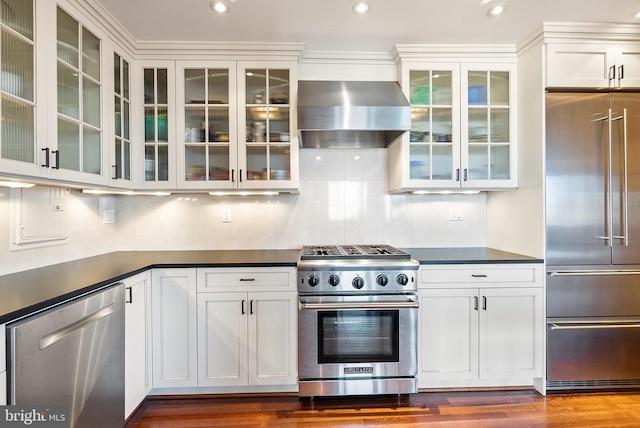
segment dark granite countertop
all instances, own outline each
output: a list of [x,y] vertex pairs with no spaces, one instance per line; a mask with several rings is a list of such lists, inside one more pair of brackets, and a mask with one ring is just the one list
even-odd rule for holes
[[413,259],[417,260],[422,264],[496,264],[509,263],[543,263],[543,260],[536,258],[514,253],[483,247],[458,247],[454,248],[409,248],[404,250],[410,253]]
[[150,268],[191,267],[230,267],[295,266],[299,257],[299,248],[289,250],[238,250],[196,251],[160,251],[116,252],[6,275],[0,277],[0,324],[4,323],[100,288]]

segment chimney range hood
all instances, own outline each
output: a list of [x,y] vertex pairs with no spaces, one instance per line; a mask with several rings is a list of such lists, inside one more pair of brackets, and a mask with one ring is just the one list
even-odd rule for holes
[[300,146],[304,148],[383,148],[387,146],[411,128],[411,114],[410,105],[397,82],[389,81],[299,81],[298,94],[297,115]]

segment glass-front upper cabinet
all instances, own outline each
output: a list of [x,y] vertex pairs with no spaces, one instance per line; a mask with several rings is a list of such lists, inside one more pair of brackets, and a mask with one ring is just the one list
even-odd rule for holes
[[[85,178],[80,181],[95,182],[102,182],[103,175],[102,111],[101,54],[101,40],[91,31],[61,8],[58,6],[56,15],[57,31],[57,148],[51,152],[52,158],[52,168],[60,170],[59,178],[74,177],[73,172],[82,173]],[[86,177],[93,174],[94,179]],[[64,170],[72,172],[68,175]]]
[[501,188],[517,186],[517,147],[516,143],[517,117],[515,113],[516,82],[515,65],[502,65],[489,66],[470,64],[464,66],[462,71],[463,85],[466,89],[463,93],[463,102],[464,108],[462,132],[463,150],[462,149],[463,186],[473,188]]
[[237,169],[237,129],[235,89],[236,75],[235,62],[217,62],[205,64],[195,64],[181,63],[178,67],[178,79],[181,83],[178,99],[182,106],[181,112],[178,118],[179,139],[182,139],[178,157],[179,187],[217,189],[235,189],[242,173]]
[[0,64],[2,72],[2,78],[0,82],[0,158],[1,170],[6,173],[37,175],[40,168],[39,157],[36,148],[35,126],[36,116],[35,65],[36,45],[34,37],[34,0],[5,0],[2,4],[2,13],[0,13]]
[[295,136],[292,109],[297,92],[297,66],[295,62],[238,62],[239,132],[239,161],[240,179],[239,188],[248,189],[298,189],[298,145]]
[[137,180],[137,187],[148,189],[171,189],[176,187],[176,145],[174,128],[176,120],[175,107],[175,63],[171,62],[162,63],[152,62],[142,62],[141,67],[143,86],[142,90],[143,102],[142,110],[143,114],[143,133],[139,139],[143,142],[142,147],[135,148],[140,154],[139,158],[143,160],[144,164],[139,166],[137,170],[142,172]]
[[116,53],[114,53],[114,120],[114,155],[112,167],[112,180],[124,180],[131,181],[131,157],[132,149],[131,144],[132,140],[130,126],[130,106],[131,102],[130,95],[130,68],[129,63]]

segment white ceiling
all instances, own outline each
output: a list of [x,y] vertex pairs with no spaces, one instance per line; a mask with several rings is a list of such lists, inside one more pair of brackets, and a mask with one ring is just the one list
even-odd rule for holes
[[[516,44],[535,33],[545,21],[572,22],[640,23],[633,15],[640,9],[640,0],[370,0],[371,10],[366,15],[356,16],[351,9],[355,0],[233,0],[231,13],[217,16],[210,8],[210,0],[95,0],[105,8],[139,41],[177,41],[304,42],[306,51],[339,51],[390,52],[395,44],[487,43]],[[507,12],[498,17],[488,17],[487,12],[490,6],[499,3],[508,4]]]

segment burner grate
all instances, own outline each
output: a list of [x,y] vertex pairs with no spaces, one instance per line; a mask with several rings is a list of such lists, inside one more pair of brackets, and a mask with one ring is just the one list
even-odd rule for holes
[[301,255],[301,260],[326,260],[349,259],[353,260],[358,259],[410,259],[410,254],[386,244],[376,244],[374,245],[330,245],[304,246]]

